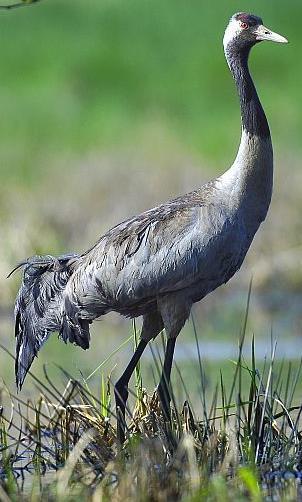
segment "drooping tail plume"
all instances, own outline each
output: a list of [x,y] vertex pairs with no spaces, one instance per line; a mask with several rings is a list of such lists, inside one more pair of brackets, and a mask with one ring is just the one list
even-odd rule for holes
[[17,386],[20,390],[25,378],[34,358],[43,344],[52,332],[60,331],[61,321],[61,310],[62,294],[68,280],[74,269],[79,258],[77,255],[65,255],[58,257],[48,256],[35,256],[20,264],[15,270],[20,267],[24,266],[23,279],[15,304],[15,325],[16,347],[15,373]]

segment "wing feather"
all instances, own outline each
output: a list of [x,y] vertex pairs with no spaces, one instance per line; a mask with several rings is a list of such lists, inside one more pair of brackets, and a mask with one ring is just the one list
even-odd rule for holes
[[202,199],[197,191],[146,212],[116,226],[101,238],[96,245],[83,256],[80,265],[69,282],[66,292],[78,307],[79,315],[88,318],[94,318],[110,310],[114,310],[170,292],[189,287],[203,274],[205,278],[213,268],[211,263],[217,256],[216,248],[219,240],[219,248],[223,247],[223,238],[233,239],[232,231],[223,231],[228,222],[221,203],[218,212],[210,197]]

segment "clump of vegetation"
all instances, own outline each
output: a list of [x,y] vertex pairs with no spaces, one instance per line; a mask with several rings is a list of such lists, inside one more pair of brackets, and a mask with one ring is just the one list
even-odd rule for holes
[[[73,379],[63,370],[63,377],[67,382],[63,392],[53,385],[45,369],[45,381],[41,381],[31,374],[41,395],[37,403],[23,400],[9,393],[12,411],[9,417],[1,407],[0,428],[0,499],[5,500],[36,500],[46,496],[48,500],[77,500],[84,496],[86,500],[148,500],[152,501],[171,500],[252,500],[296,500],[301,491],[302,467],[301,406],[293,406],[293,399],[297,383],[301,376],[302,362],[295,371],[290,364],[275,371],[275,347],[272,347],[271,359],[260,372],[256,365],[254,339],[251,348],[251,362],[247,363],[242,354],[244,336],[242,336],[231,386],[227,389],[222,372],[211,399],[206,395],[203,366],[200,357],[200,393],[203,417],[197,418],[184,382],[181,382],[188,397],[180,408],[173,397],[171,421],[167,422],[162,414],[156,391],[150,396],[143,387],[140,368],[136,372],[133,410],[128,410],[127,440],[124,445],[119,445],[116,438],[115,416],[111,401],[112,389],[110,377],[100,379],[100,397],[92,395],[86,381],[80,382]],[[155,357],[155,366],[160,370],[160,361]],[[2,388],[2,402],[8,391]],[[198,358],[199,348],[196,336]]]

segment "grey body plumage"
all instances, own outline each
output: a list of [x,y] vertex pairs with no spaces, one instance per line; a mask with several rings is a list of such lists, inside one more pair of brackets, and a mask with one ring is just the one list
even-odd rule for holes
[[[196,190],[129,219],[111,229],[88,251],[80,256],[54,257],[41,257],[29,259],[24,269],[23,281],[16,303],[16,335],[17,339],[16,372],[17,384],[20,388],[34,356],[51,332],[58,331],[63,340],[73,342],[85,349],[89,347],[89,323],[112,310],[129,317],[144,316],[138,356],[139,358],[147,342],[165,328],[168,339],[167,356],[165,364],[166,377],[170,375],[175,340],[189,315],[191,306],[231,278],[241,265],[260,223],[264,220],[271,200],[273,177],[273,158],[269,127],[248,69],[248,57],[251,47],[264,38],[284,43],[284,38],[264,28],[260,18],[241,13],[232,17],[224,36],[225,55],[236,84],[240,100],[242,124],[241,142],[235,162],[225,173]],[[118,406],[124,416],[124,402],[127,398],[126,388],[137,357],[133,358],[116,388]],[[162,376],[159,388],[162,403],[168,392]]]

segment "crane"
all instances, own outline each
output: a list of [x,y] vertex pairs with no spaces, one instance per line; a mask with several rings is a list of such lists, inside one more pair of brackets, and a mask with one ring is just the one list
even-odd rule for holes
[[104,234],[89,250],[80,255],[73,254],[56,257],[50,255],[30,257],[15,268],[23,266],[23,279],[15,304],[16,365],[16,385],[20,390],[34,358],[51,333],[58,332],[61,340],[71,342],[85,349],[89,348],[90,336],[89,327],[94,320],[112,311],[130,318],[143,317],[140,341],[126,369],[115,385],[115,395],[118,424],[117,430],[120,441],[125,439],[125,408],[128,396],[129,380],[147,344],[165,328],[167,340],[161,378],[157,390],[165,417],[170,418],[170,378],[176,339],[189,316],[192,305],[227,281],[239,270],[259,226],[266,216],[271,200],[273,181],[273,152],[269,126],[248,68],[248,59],[251,48],[263,39],[286,44],[286,39],[265,27],[260,17],[246,13],[237,13],[230,18],[223,39],[224,53],[239,94],[242,127],[240,145],[234,163],[222,175],[191,192],[171,200],[117,225]]

